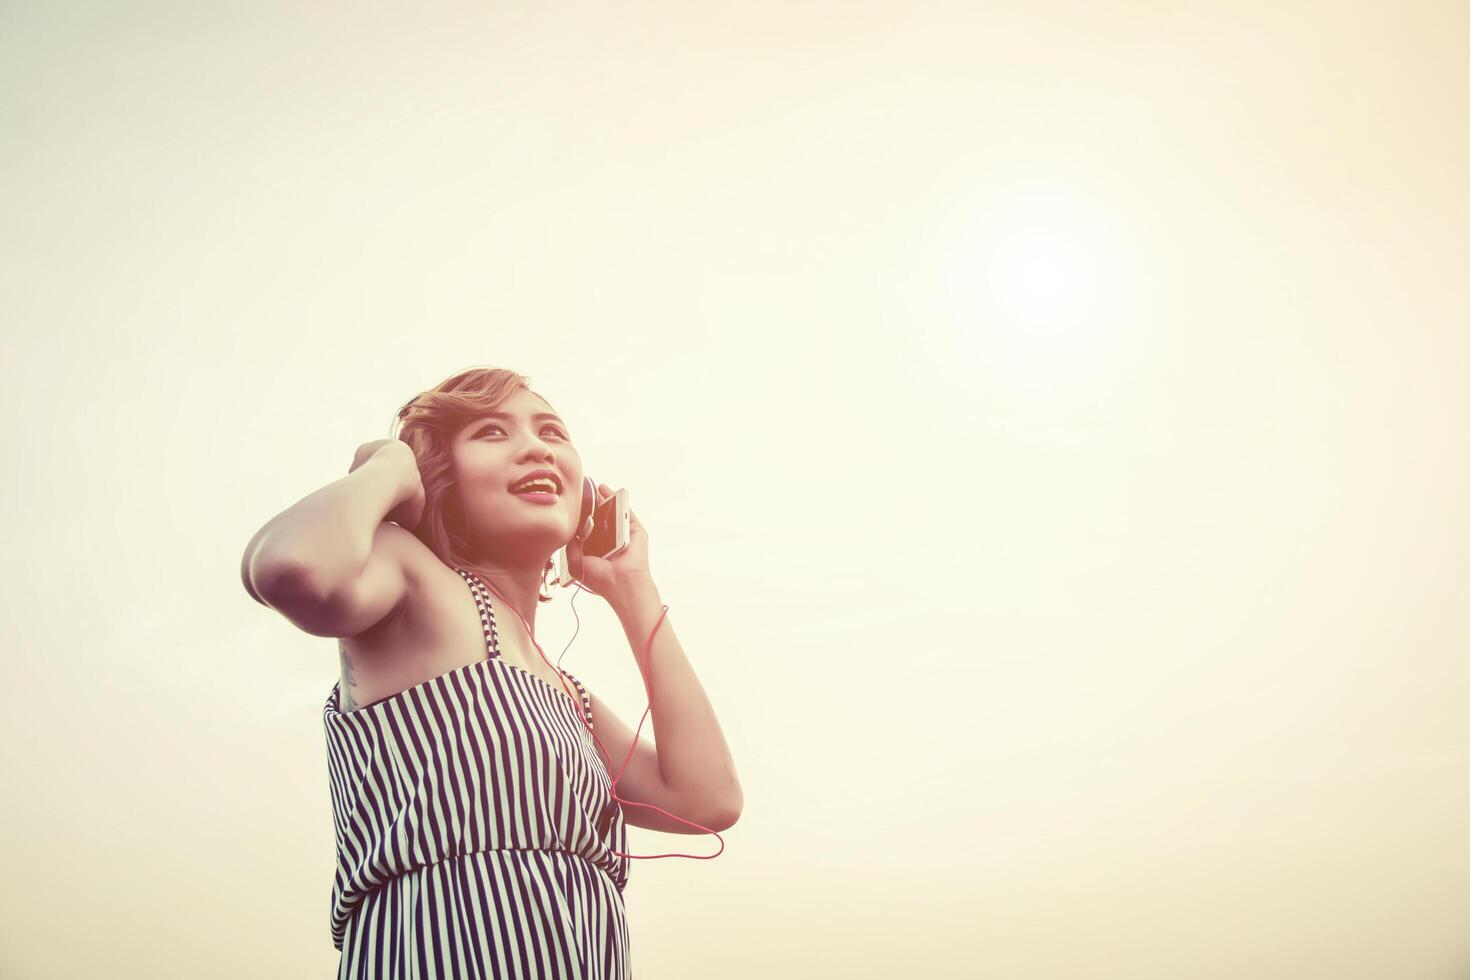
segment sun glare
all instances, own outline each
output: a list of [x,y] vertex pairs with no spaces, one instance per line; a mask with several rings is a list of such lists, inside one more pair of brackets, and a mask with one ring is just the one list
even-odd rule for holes
[[1115,221],[1102,209],[1073,197],[1050,192],[1009,195],[981,209],[967,230],[948,252],[945,273],[952,299],[971,312],[1003,316],[1007,321],[1020,325],[1061,327],[1081,324],[1094,312],[1111,312],[1119,297],[1123,269],[1121,237]]
[[942,271],[948,308],[966,344],[981,348],[987,357],[1010,361],[1004,369],[1025,383],[1025,378],[1055,380],[1076,370],[1088,371],[1128,307],[1129,251],[1116,221],[1106,210],[1078,197],[1052,192],[1010,194],[976,210],[967,227],[944,252]]

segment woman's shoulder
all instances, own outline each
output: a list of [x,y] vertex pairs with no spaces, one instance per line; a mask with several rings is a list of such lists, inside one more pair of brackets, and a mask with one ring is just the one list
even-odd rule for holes
[[[356,686],[358,703],[366,703],[414,685],[443,672],[485,657],[481,651],[466,639],[479,637],[476,611],[465,582],[459,574],[410,531],[386,521],[375,531],[374,552],[400,565],[404,581],[404,596],[391,612],[364,632],[342,639],[344,683]],[[355,677],[349,679],[346,665],[351,663]]]
[[404,593],[393,614],[379,624],[383,629],[374,630],[377,635],[399,632],[404,625],[414,622],[428,629],[449,609],[459,605],[467,584],[458,573],[412,532],[392,522],[382,522],[376,531],[373,545],[374,551],[396,564],[401,571]]

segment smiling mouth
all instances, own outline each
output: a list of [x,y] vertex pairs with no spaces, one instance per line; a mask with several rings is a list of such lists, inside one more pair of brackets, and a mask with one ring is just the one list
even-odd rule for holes
[[511,494],[531,502],[544,505],[556,503],[559,498],[557,494],[549,492],[523,492]]

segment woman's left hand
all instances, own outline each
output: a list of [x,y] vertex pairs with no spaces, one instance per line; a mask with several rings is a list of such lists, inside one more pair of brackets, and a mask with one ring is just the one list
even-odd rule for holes
[[[629,510],[629,541],[625,549],[610,559],[584,555],[581,542],[575,539],[567,544],[567,557],[571,574],[584,589],[602,597],[611,599],[630,587],[650,579],[647,533],[630,505]],[[613,496],[613,490],[605,484],[598,484],[599,504]]]

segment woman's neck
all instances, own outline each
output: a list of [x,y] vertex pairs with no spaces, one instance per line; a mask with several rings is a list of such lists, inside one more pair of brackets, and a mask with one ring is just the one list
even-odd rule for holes
[[[535,616],[539,601],[542,580],[540,572],[498,568],[486,565],[465,568],[478,575],[492,591],[492,599],[501,607],[510,606],[506,612],[534,638]],[[502,621],[501,628],[506,628]]]

